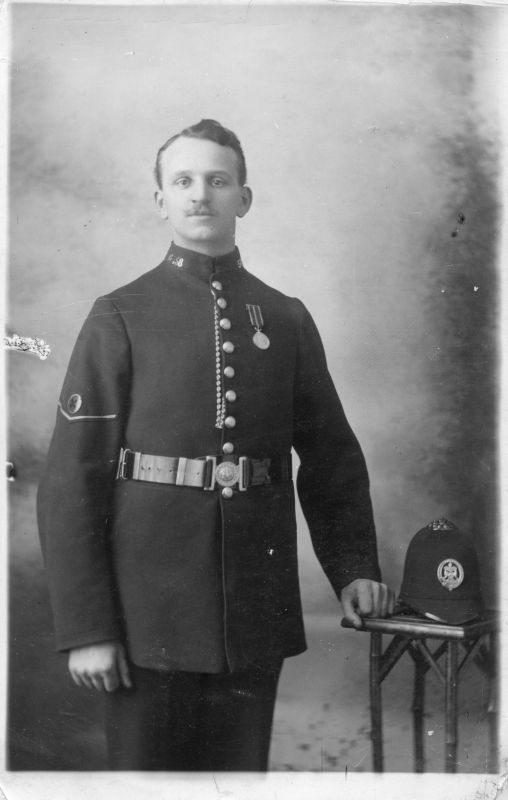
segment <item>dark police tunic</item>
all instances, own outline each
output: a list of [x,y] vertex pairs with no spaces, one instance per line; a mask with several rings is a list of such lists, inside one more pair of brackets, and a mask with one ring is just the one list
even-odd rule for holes
[[[142,667],[212,673],[268,664],[306,649],[298,579],[293,482],[275,467],[265,483],[231,491],[117,478],[120,447],[147,454],[194,459],[227,454],[278,463],[294,448],[301,461],[296,485],[317,556],[337,595],[346,584],[357,578],[380,579],[365,459],[347,421],[328,372],[319,333],[302,303],[267,286],[242,267],[238,250],[216,259],[174,246],[157,268],[96,301],[78,337],[61,393],[56,425],[39,494],[39,523],[55,620],[57,649],[64,650],[115,638],[125,641],[131,661]],[[258,307],[270,346],[263,350],[252,341],[259,320],[250,314],[247,305]]]

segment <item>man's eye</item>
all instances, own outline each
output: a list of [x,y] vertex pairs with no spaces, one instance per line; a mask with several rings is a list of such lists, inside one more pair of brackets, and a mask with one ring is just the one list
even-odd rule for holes
[[211,181],[212,186],[216,187],[220,187],[225,185],[226,182],[223,179],[219,178],[213,178]]
[[178,186],[183,187],[188,186],[190,180],[186,177],[182,177],[177,179],[176,178],[175,184]]

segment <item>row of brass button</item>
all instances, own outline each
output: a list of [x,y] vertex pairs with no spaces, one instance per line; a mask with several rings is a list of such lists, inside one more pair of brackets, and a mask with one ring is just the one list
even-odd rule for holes
[[[232,328],[230,319],[226,317],[222,317],[219,321],[220,328],[224,331],[228,331]],[[237,393],[232,389],[228,389],[225,394],[225,398],[228,403],[234,403],[237,399]],[[225,341],[222,346],[223,352],[228,355],[233,353],[235,349],[234,344],[230,341]],[[228,415],[224,420],[224,425],[229,429],[236,427],[236,420],[234,416]],[[235,375],[235,371],[232,366],[226,365],[223,371],[225,378],[232,379]],[[232,454],[234,451],[234,446],[232,442],[225,442],[222,447],[223,454]],[[218,297],[216,300],[217,307],[223,311],[227,308],[227,300],[223,297]],[[226,499],[230,499],[233,495],[233,489],[225,486],[222,490],[222,496]],[[223,287],[220,281],[214,280],[211,285],[214,290],[218,292],[222,291]]]

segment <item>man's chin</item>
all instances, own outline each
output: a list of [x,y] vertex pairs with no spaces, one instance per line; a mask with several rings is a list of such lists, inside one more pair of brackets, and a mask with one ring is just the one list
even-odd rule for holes
[[194,237],[211,237],[215,239],[220,235],[215,225],[214,225],[212,217],[200,217],[198,218],[192,218],[192,224],[190,229],[188,232],[189,238]]
[[203,221],[200,225],[194,225],[190,231],[187,231],[186,239],[192,242],[193,241],[203,243],[209,242],[211,244],[216,243],[225,238],[224,232],[219,231],[214,225]]
[[174,236],[175,243],[191,250],[193,249],[204,252],[210,249],[214,252],[222,253],[233,249],[234,245],[234,236],[225,236],[212,228],[199,227],[190,232],[185,236]]

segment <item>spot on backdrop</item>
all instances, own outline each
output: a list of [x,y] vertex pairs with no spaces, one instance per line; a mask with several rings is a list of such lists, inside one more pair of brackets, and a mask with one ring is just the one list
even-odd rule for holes
[[[151,173],[156,149],[168,136],[203,117],[215,117],[238,133],[245,150],[255,206],[239,225],[238,242],[247,268],[285,293],[303,298],[322,332],[332,375],[369,465],[384,577],[398,589],[405,549],[416,529],[443,514],[473,535],[480,551],[487,600],[493,603],[496,532],[495,396],[498,205],[494,33],[503,9],[463,7],[127,7],[13,6],[12,12],[10,287],[9,329],[19,334],[42,336],[53,350],[47,362],[9,351],[10,453],[19,475],[11,487],[11,762],[15,769],[101,768],[97,704],[71,687],[62,658],[54,655],[49,611],[35,522],[35,490],[53,425],[57,397],[74,340],[94,299],[159,263],[167,247],[169,231],[155,213]],[[304,607],[310,631],[338,625],[338,605],[316,561],[300,514],[300,558]],[[366,667],[363,650],[354,671],[334,645],[327,657],[337,684],[359,688],[352,714],[365,714]],[[343,758],[323,764],[305,755],[294,742],[294,748],[274,749],[275,768],[344,768]],[[293,698],[290,685],[283,684],[276,725],[284,729],[284,696]],[[290,666],[313,675],[312,651]]]

